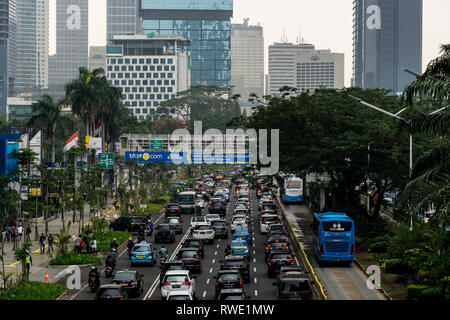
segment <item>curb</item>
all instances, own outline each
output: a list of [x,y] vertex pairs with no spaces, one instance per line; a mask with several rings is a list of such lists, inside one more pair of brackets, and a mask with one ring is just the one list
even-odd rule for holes
[[[47,267],[51,268],[64,269],[72,265],[50,265]],[[90,264],[76,265],[76,266],[81,268],[84,267],[93,266],[91,265],[99,266],[103,264],[101,263],[99,263],[93,264],[92,263]]]
[[56,300],[65,300],[65,299],[67,296],[68,291],[66,288],[65,292],[63,292],[60,296],[55,299]]
[[[365,269],[359,262],[356,258],[354,261],[356,264],[364,273],[365,274],[369,277],[370,277],[370,276]],[[383,288],[381,288],[377,290],[381,291],[388,301],[389,300],[393,300],[387,293]]]

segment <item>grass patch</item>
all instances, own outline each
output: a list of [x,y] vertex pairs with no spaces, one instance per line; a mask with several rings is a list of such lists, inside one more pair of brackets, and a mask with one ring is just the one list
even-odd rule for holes
[[109,231],[96,238],[97,240],[97,251],[100,252],[109,252],[110,250],[110,244],[113,240],[115,237],[117,241],[119,245],[120,245],[127,241],[128,239],[131,235],[132,234],[128,232],[116,231]]
[[56,257],[50,260],[50,265],[76,265],[93,264],[97,264],[102,262],[100,257],[95,256],[87,254],[79,254],[72,253],[58,257]]
[[21,282],[16,287],[12,288],[4,295],[0,295],[0,300],[54,300],[64,293],[67,288],[61,285],[52,283],[34,282]]

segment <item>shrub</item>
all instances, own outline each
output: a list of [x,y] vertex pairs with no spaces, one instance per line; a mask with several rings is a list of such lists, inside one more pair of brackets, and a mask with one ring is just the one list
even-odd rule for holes
[[423,291],[420,298],[422,300],[437,300],[442,299],[442,289],[439,287],[434,287],[423,290]]
[[50,260],[50,265],[76,265],[93,264],[97,264],[102,262],[100,257],[95,256],[86,254],[76,254],[73,253],[69,254],[63,255],[59,257],[56,257]]
[[51,283],[37,282],[29,282],[25,281],[20,283],[15,287],[11,288],[5,295],[0,295],[0,300],[54,300],[60,296],[67,289],[63,286],[58,284]]
[[428,286],[424,285],[411,285],[407,287],[408,299],[412,300],[413,299],[419,299],[422,295],[423,291],[429,288]]
[[97,241],[97,251],[100,252],[106,252],[110,251],[110,243],[114,240],[112,239],[116,238],[119,245],[120,245],[127,241],[128,239],[131,235],[132,234],[128,232],[114,231],[110,231],[101,235],[96,239]]
[[389,246],[389,242],[384,240],[383,241],[375,242],[374,242],[370,245],[369,246],[369,250],[370,252],[379,253],[385,253],[387,250]]
[[405,272],[406,271],[406,267],[402,260],[400,259],[393,259],[385,261],[384,266],[385,264],[385,272],[391,274],[400,274]]

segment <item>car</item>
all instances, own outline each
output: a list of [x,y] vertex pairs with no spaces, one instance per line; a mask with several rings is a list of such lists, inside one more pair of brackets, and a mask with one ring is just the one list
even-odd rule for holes
[[238,289],[221,289],[218,295],[217,300],[246,300],[250,297],[247,296],[242,288]]
[[246,242],[250,247],[253,243],[253,238],[248,229],[246,228],[236,228],[233,236],[233,240],[234,240],[238,239],[246,241]]
[[191,271],[195,272],[200,273],[202,269],[200,258],[201,256],[200,251],[196,248],[182,248],[178,251],[176,259],[184,262],[186,268]]
[[277,206],[273,203],[263,203],[259,211],[263,214],[267,212],[273,212],[277,213],[278,211],[278,210]]
[[289,243],[284,241],[281,241],[276,239],[266,243],[265,250],[265,259],[267,260],[268,257],[272,251],[273,250],[285,250],[289,251],[290,249]]
[[211,227],[213,228],[214,232],[214,237],[217,238],[228,239],[228,223],[224,220],[215,220],[211,221]]
[[231,241],[230,247],[231,249],[231,255],[236,256],[244,256],[248,258],[250,258],[251,255],[249,246],[247,242],[247,241],[239,239],[240,240],[235,240]]
[[282,275],[289,272],[301,273],[302,274],[307,274],[309,273],[304,267],[300,266],[284,266],[280,268],[280,272],[279,275]]
[[263,234],[267,234],[269,227],[270,224],[275,224],[279,223],[279,219],[278,215],[268,214],[264,214],[260,219],[260,233]]
[[243,211],[244,214],[248,215],[250,212],[250,206],[246,203],[242,202],[238,202],[235,204],[234,213],[235,215],[237,211]]
[[173,270],[171,271],[167,271],[164,277],[163,282],[161,286],[161,296],[163,300],[167,297],[168,293],[174,291],[189,291],[192,297],[195,297],[195,276],[191,275],[190,271],[186,270]]
[[277,282],[273,282],[273,284],[276,288],[276,295],[278,300],[313,300],[313,295],[311,285],[315,283],[308,278],[308,277],[298,273],[292,274],[288,273],[281,276]]
[[96,294],[94,298],[96,300],[128,300],[128,293],[125,288],[120,285],[110,284],[106,285],[101,285]]
[[207,222],[210,224],[211,224],[211,220],[220,220],[221,218],[219,214],[207,214],[205,217]]
[[248,226],[248,224],[247,219],[245,215],[236,215],[232,218],[231,225],[231,229],[234,234],[234,231],[239,228],[247,228]]
[[172,217],[176,217],[181,218],[181,213],[182,209],[178,204],[172,203],[170,203],[166,205],[165,210],[165,219],[168,219]]
[[267,243],[273,240],[277,240],[287,242],[289,242],[289,238],[286,232],[284,231],[276,230],[272,230],[267,232],[266,243]]
[[214,231],[210,224],[209,223],[205,223],[203,224],[199,224],[193,228],[192,233],[192,237],[196,239],[200,240],[204,243],[214,243]]
[[208,211],[212,214],[216,214],[221,217],[225,216],[226,214],[226,207],[224,203],[220,201],[212,201],[209,207]]
[[169,260],[160,266],[160,286],[161,286],[164,276],[167,272],[167,271],[176,270],[188,270],[185,265],[184,261],[180,260]]
[[196,203],[197,206],[202,209],[206,208],[207,203],[206,202],[202,194],[197,194]]
[[144,286],[144,281],[143,279],[144,275],[137,272],[137,271],[124,270],[122,271],[117,271],[114,275],[113,280],[113,284],[119,285],[123,287],[131,293],[133,293],[139,296],[143,292]]
[[136,232],[138,232],[141,226],[146,226],[146,219],[140,217],[122,216],[121,216],[111,223],[109,227],[115,231]]
[[132,267],[136,264],[150,264],[152,267],[156,262],[156,249],[153,248],[151,243],[139,243],[135,244],[130,252],[131,264]]
[[243,256],[226,256],[225,255],[224,260],[220,261],[221,265],[219,270],[239,270],[240,273],[245,283],[249,283],[250,281],[250,266],[248,260]]
[[176,234],[181,234],[183,233],[182,224],[182,220],[178,218],[171,218],[169,219],[168,220],[168,224],[171,225],[174,230]]
[[195,216],[191,218],[191,222],[190,225],[192,229],[196,226],[198,225],[207,223],[205,216]]
[[184,300],[186,301],[191,300],[195,300],[190,291],[188,290],[179,290],[175,291],[168,291],[166,298],[166,300],[170,300],[179,301]]
[[215,298],[216,300],[219,294],[222,289],[235,289],[242,288],[243,286],[243,280],[239,271],[237,270],[219,270],[217,275],[213,278],[216,279],[215,290]]
[[289,251],[283,250],[272,250],[268,257],[267,263],[268,269],[268,275],[270,279],[272,277],[279,272],[282,266],[289,266],[293,264],[294,260],[292,255]]
[[202,258],[204,257],[204,250],[202,241],[198,239],[192,238],[188,238],[182,243],[181,248],[197,248],[199,251]]
[[270,224],[268,228],[268,233],[270,233],[276,231],[285,232],[285,228],[284,228],[283,224],[279,223],[277,224]]
[[161,224],[156,227],[155,239],[155,243],[165,242],[169,242],[171,243],[175,242],[175,232],[173,228],[168,224]]

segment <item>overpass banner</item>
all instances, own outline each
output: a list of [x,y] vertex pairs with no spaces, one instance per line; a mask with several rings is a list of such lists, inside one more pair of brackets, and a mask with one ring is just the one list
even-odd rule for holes
[[174,164],[174,160],[182,159],[182,164],[187,165],[223,164],[249,164],[250,158],[250,154],[214,154],[210,155],[204,154],[193,154],[182,152],[139,152],[125,152],[125,161],[132,161],[138,164],[152,164],[157,162],[161,162],[167,164]]

